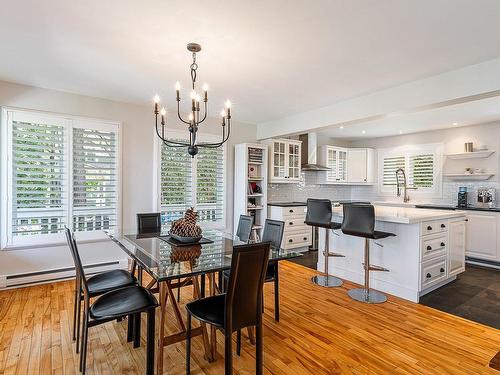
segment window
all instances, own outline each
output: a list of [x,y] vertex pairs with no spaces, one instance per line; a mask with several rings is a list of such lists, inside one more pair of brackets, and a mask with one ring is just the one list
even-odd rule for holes
[[114,124],[92,120],[84,120],[67,116],[48,115],[35,112],[2,110],[2,206],[1,247],[8,247],[42,245],[64,241],[64,226],[70,226],[76,231],[89,232],[99,230],[114,230],[118,223],[118,124]]
[[[224,186],[225,152],[224,146],[217,148],[200,148],[198,153],[193,159],[187,152],[186,147],[169,147],[162,144],[160,154],[160,177],[159,181],[160,187],[160,209],[164,215],[164,222],[169,223],[182,217],[186,209],[193,207],[199,212],[199,222],[212,223],[220,227],[225,226],[224,209],[224,199],[225,191]],[[179,141],[178,136],[171,138]]]
[[442,167],[441,163],[442,155],[442,145],[438,144],[430,144],[428,145],[404,146],[392,149],[379,149],[379,171],[382,177],[379,188],[381,193],[394,193],[396,189],[396,172],[399,168],[403,168],[406,174],[408,186],[418,188],[412,192],[411,195],[422,195],[437,196],[441,194]]

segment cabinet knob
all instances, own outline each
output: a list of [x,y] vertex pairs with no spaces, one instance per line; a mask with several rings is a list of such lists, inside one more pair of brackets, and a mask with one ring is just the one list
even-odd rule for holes
[[307,237],[304,237],[303,240],[306,241],[307,241]]
[[293,239],[289,239],[289,243],[292,243],[293,241]]
[[290,209],[289,212],[292,213],[295,211],[292,209]]
[[445,224],[441,224],[441,228],[446,228],[446,225]]
[[289,222],[289,225],[293,225],[294,223],[293,222]]
[[426,276],[426,278],[430,278],[433,276],[429,273],[427,273]]
[[432,248],[431,246],[427,246],[427,250],[429,251],[433,249]]
[[365,181],[367,181],[366,177],[364,180]]
[[445,246],[445,243],[443,242],[442,241],[440,245],[443,247]]
[[445,269],[444,268],[440,268],[440,272],[443,273],[445,272]]
[[428,231],[432,230],[432,226],[427,226],[427,230],[430,230]]

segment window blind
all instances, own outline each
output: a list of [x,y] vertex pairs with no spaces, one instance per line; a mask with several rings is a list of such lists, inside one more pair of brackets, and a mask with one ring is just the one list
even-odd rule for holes
[[164,221],[169,223],[182,217],[186,209],[193,207],[199,212],[199,222],[219,222],[224,220],[224,172],[225,164],[223,147],[217,148],[200,148],[199,152],[193,159],[188,155],[185,147],[169,147],[162,144],[161,148],[160,183],[160,197],[161,211],[165,214]]
[[383,162],[383,186],[396,186],[396,171],[400,168],[405,168],[406,160],[405,156],[387,156],[389,157],[384,157]]
[[67,197],[67,190],[64,177],[66,165],[66,158],[64,146],[64,128],[55,124],[44,124],[31,122],[13,121],[12,126],[12,236],[57,233],[62,231],[65,222],[65,205]]
[[433,187],[434,181],[434,154],[419,154],[417,155],[413,155],[409,157],[409,166],[408,181],[410,186],[421,188],[429,188]]
[[73,214],[73,230],[78,231],[107,230],[114,228],[117,222],[117,202],[118,198],[117,185],[117,141],[115,132],[78,128],[74,127],[73,132]]

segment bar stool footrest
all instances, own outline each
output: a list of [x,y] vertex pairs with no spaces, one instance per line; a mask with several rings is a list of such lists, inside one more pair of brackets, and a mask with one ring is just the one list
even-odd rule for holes
[[[369,268],[370,271],[374,271],[389,272],[389,269],[387,269],[383,267],[375,265],[370,265]],[[363,268],[365,268],[365,264],[363,261],[362,266],[363,264]]]

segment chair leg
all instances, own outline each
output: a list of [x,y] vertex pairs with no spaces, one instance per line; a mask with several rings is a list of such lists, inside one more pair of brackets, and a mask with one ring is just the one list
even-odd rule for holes
[[147,354],[146,365],[146,375],[154,375],[154,368],[155,346],[155,309],[151,309],[147,314],[147,345],[146,350]]
[[181,290],[180,285],[177,289],[177,302],[180,302],[180,288]]
[[262,301],[262,312],[263,314],[265,310],[264,307],[264,296],[263,292],[261,297]]
[[132,342],[134,338],[134,317],[132,314],[127,316],[127,342]]
[[232,333],[226,330],[225,333],[225,375],[232,375]]
[[135,313],[137,314],[134,314],[133,324],[134,328],[134,342],[133,347],[136,348],[140,347],[141,335],[141,314],[139,313]]
[[203,274],[199,277],[201,277],[200,286],[201,293],[201,298],[205,298],[205,274]]
[[223,291],[223,277],[222,272],[218,272],[218,281],[219,289],[222,293]]
[[186,375],[190,375],[190,366],[191,346],[191,315],[188,311],[187,316],[187,321],[186,342]]
[[275,321],[279,322],[279,282],[278,261],[275,265],[274,287],[275,310]]
[[263,343],[262,322],[259,322],[256,327],[256,375],[262,375],[263,373]]
[[241,330],[240,328],[237,332],[237,355],[240,356],[241,356]]
[[72,340],[75,341],[76,339],[76,330],[77,312],[77,304],[80,303],[79,295],[78,290],[76,283],[75,284],[74,304],[73,319],[73,323]]
[[81,324],[81,295],[79,290],[78,295],[78,300],[76,308],[77,308],[76,319],[76,353],[78,354],[80,351],[80,334],[82,329]]
[[86,358],[87,354],[88,338],[88,322],[89,320],[88,311],[85,311],[85,315],[83,324],[82,337],[81,347],[80,360],[80,372],[82,372],[82,374],[85,374],[86,368]]

